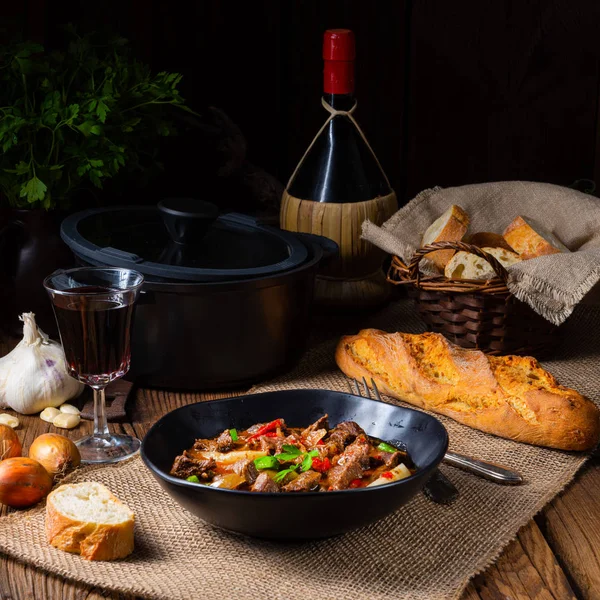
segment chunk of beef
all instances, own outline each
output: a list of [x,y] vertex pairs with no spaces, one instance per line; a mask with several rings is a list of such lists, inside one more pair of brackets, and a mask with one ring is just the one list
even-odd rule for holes
[[385,452],[382,452],[381,455],[382,460],[387,469],[392,469],[398,465],[402,457],[402,453],[398,452],[389,453]]
[[232,449],[233,445],[233,440],[229,430],[227,428],[219,435],[216,441],[217,450],[220,452],[227,452]]
[[280,490],[279,486],[267,473],[262,472],[258,476],[251,488],[251,491],[256,492],[279,492]]
[[362,478],[364,470],[369,467],[369,452],[370,446],[368,440],[365,435],[359,435],[354,442],[350,444],[338,458],[336,466],[329,470],[328,476],[331,487],[335,490],[346,489],[354,479]]
[[[279,452],[282,444],[287,442],[284,441],[287,431],[285,423],[282,418],[277,420],[280,421],[280,425],[274,430],[270,431],[265,435],[261,435],[247,440],[248,447],[251,449],[260,449],[271,454]],[[253,435],[257,434],[259,429],[267,424],[259,424],[261,425],[251,427],[247,431]]]
[[321,478],[321,474],[312,470],[308,470],[297,477],[283,487],[283,492],[301,492],[310,491],[318,487]]
[[217,441],[213,439],[196,439],[193,446],[193,450],[202,451],[209,451],[214,452],[218,451]]
[[284,445],[291,445],[297,447],[301,452],[305,452],[307,449],[301,438],[294,434],[291,434],[287,436],[282,438],[276,438],[277,446],[277,452],[285,452],[283,448]]
[[246,430],[248,434],[252,435],[256,433],[259,429],[265,425],[267,424],[265,423],[258,423],[253,425]]
[[318,430],[324,429],[327,430],[329,429],[328,420],[328,416],[329,415],[325,414],[312,424],[302,431],[301,436],[302,438],[306,438],[310,434]]
[[363,470],[358,462],[353,462],[342,465],[338,465],[329,470],[328,475],[330,486],[335,490],[340,490],[347,489],[353,480],[361,478],[363,474]]
[[337,463],[342,465],[351,462],[357,461],[363,469],[368,469],[370,462],[369,458],[370,446],[368,439],[365,435],[358,436],[355,441],[348,445],[337,461]]
[[326,444],[321,444],[323,445],[316,445],[314,449],[316,449],[319,453],[318,457],[316,457],[323,461],[326,458],[331,458],[330,449]]
[[256,438],[259,444],[260,450],[272,455],[278,452],[277,438],[265,436],[261,436],[260,438]]
[[297,436],[293,434],[286,437],[282,436],[277,437],[261,436],[257,439],[258,443],[255,447],[271,455],[278,454],[284,452],[283,445],[292,445],[298,448],[300,452],[304,452],[308,449]]
[[197,476],[200,480],[207,481],[211,481],[215,474],[216,463],[214,459],[208,459],[202,460],[191,458],[184,454],[177,457],[170,472],[173,476],[185,479],[193,475]]
[[403,453],[399,452],[388,452],[380,451],[382,452],[372,453],[369,458],[371,468],[376,468],[381,466],[385,466],[389,469],[393,468],[399,464],[403,458]]
[[315,448],[318,444],[327,434],[327,429],[318,429],[304,436],[304,441],[307,448],[311,449]]
[[258,471],[252,459],[241,459],[232,465],[232,470],[237,474],[244,477],[249,484],[253,484],[256,480],[258,476]]
[[342,452],[344,448],[343,444],[340,440],[332,439],[334,440],[330,440],[326,441],[324,446],[316,446],[319,450],[320,454],[322,454],[321,458],[324,458],[325,456],[330,457],[333,462],[336,462],[336,456]]
[[355,440],[357,436],[365,434],[364,430],[356,423],[352,421],[347,421],[338,424],[331,433],[329,439],[329,444],[333,445],[334,444],[340,451],[347,445]]
[[335,430],[339,431],[343,431],[347,433],[352,440],[353,440],[360,435],[365,435],[364,431],[356,422],[352,421],[346,421],[340,423],[336,426]]
[[[261,428],[269,423],[257,423],[248,428],[246,431],[249,435],[253,435],[257,433]],[[275,431],[279,434],[285,435],[287,432],[287,427],[284,420],[280,418],[275,420],[279,421],[279,425]]]
[[250,450],[263,450],[261,442],[261,438],[253,438],[253,439],[246,442],[247,446]]

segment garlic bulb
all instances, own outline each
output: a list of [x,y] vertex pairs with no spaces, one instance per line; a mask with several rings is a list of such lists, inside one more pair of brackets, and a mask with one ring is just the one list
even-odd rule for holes
[[60,344],[49,339],[47,335],[37,328],[33,313],[24,313],[20,318],[24,324],[22,341],[7,355],[0,359],[0,407],[9,407],[22,414],[38,413],[47,407],[56,407],[77,396],[82,392],[84,386],[68,374],[63,348]]

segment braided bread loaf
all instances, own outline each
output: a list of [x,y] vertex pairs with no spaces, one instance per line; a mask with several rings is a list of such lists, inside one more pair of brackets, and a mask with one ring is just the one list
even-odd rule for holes
[[381,392],[422,408],[451,417],[459,422],[492,434],[522,442],[566,450],[589,450],[598,443],[600,435],[600,413],[594,403],[574,390],[562,386],[531,357],[508,356],[500,357],[488,356],[477,350],[467,350],[454,345],[440,334],[430,333],[419,334],[388,333],[368,328],[353,336],[346,336],[341,339],[336,350],[336,360],[339,367],[348,377],[374,379]]

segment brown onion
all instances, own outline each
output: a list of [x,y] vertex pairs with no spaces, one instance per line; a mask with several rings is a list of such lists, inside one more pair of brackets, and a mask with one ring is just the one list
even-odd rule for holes
[[9,426],[0,424],[0,461],[10,458],[21,456],[22,451],[22,447],[16,432]]
[[47,433],[36,438],[29,449],[29,457],[41,463],[52,477],[63,476],[80,465],[81,459],[79,451],[75,444],[68,438],[59,434]]
[[37,503],[49,493],[53,485],[52,477],[40,463],[29,458],[15,457],[0,462],[0,502],[14,508],[22,508],[31,506]]

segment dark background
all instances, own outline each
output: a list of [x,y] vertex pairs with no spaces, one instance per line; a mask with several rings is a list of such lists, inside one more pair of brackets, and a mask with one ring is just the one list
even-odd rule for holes
[[[0,8],[0,14],[9,21],[8,31],[22,29],[32,38],[52,45],[59,24],[73,22],[85,29],[108,25],[129,39],[138,56],[157,69],[183,72],[182,92],[194,109],[219,106],[240,126],[248,142],[248,159],[285,182],[326,115],[319,103],[322,81],[321,43],[325,28],[346,27],[356,31],[358,119],[402,200],[409,199],[423,188],[505,179],[540,180],[568,186],[578,179],[600,180],[598,117],[600,38],[600,3],[596,0],[270,0],[208,0],[192,2],[155,0],[103,0],[99,2],[25,0],[11,4],[8,0]],[[200,195],[206,167],[195,140],[188,137],[169,152],[172,168],[150,193],[162,194],[175,179],[193,195]]]

